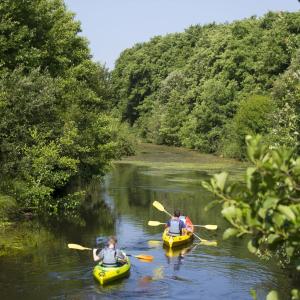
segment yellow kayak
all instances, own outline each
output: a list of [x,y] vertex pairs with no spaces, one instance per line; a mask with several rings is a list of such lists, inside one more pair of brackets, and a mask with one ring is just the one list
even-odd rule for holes
[[168,231],[166,228],[165,231],[163,233],[162,237],[164,244],[171,248],[172,247],[183,245],[192,241],[193,237],[193,233],[189,232],[185,235],[177,236],[170,236],[168,235]]
[[186,219],[186,225],[188,229],[185,234],[185,235],[176,236],[172,236],[168,235],[168,228],[165,229],[163,233],[162,237],[164,244],[171,248],[174,247],[180,246],[188,243],[192,241],[193,239],[193,235],[194,227],[191,221],[187,216]]
[[131,264],[129,259],[127,256],[127,263],[119,267],[106,267],[102,266],[99,264],[95,266],[93,271],[93,275],[101,285],[103,285],[111,282],[124,277],[129,274],[131,266]]

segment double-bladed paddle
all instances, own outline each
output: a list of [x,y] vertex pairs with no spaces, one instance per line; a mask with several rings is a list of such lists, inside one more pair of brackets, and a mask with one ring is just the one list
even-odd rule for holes
[[[153,256],[149,255],[139,254],[141,255],[139,255],[125,254],[130,257],[134,257],[143,261],[147,261],[149,262],[153,260]],[[92,248],[88,248],[80,245],[78,244],[69,243],[68,246],[68,248],[72,249],[81,250],[93,250]]]
[[[217,229],[217,225],[195,225],[193,224],[194,227],[200,227],[204,228],[208,230],[215,230]],[[165,224],[167,223],[162,223],[158,221],[148,221],[148,225],[151,226],[167,225]]]

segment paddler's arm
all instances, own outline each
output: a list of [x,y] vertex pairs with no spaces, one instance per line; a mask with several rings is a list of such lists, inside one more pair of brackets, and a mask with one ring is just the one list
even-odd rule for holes
[[100,252],[100,249],[94,248],[93,251],[93,257],[94,261],[98,261],[103,259],[103,253],[102,249]]
[[165,228],[169,228],[170,226],[170,219],[169,221],[167,221],[166,225],[165,223]]
[[122,263],[126,263],[126,257],[124,253],[120,250],[117,250],[116,257],[117,255],[117,260]]
[[181,220],[180,219],[180,223],[179,223],[181,235],[182,235],[184,234],[182,233],[187,234],[186,226],[184,222]]

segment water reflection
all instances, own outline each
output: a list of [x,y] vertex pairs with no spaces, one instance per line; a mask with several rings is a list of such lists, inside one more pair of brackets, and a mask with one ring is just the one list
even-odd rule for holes
[[[85,224],[60,223],[56,224],[26,223],[31,229],[23,225],[8,232],[0,233],[0,240],[6,238],[25,246],[27,250],[10,256],[0,257],[0,299],[111,299],[199,299],[200,295],[202,300],[227,299],[251,299],[249,292],[251,288],[257,289],[258,299],[263,299],[270,289],[278,289],[283,299],[287,298],[291,283],[286,271],[279,268],[275,261],[262,261],[248,252],[246,247],[247,241],[234,239],[226,241],[222,241],[222,231],[227,225],[219,214],[218,209],[205,212],[203,207],[212,199],[211,195],[201,188],[199,181],[207,176],[205,171],[182,170],[168,170],[130,164],[117,164],[103,184],[96,180],[81,187],[87,190],[87,196],[82,206],[82,214]],[[131,254],[148,254],[154,256],[153,263],[146,263],[132,257],[132,269],[129,277],[106,287],[101,287],[92,279],[93,260],[90,252],[69,250],[66,243],[76,243],[89,247],[95,246],[97,236],[101,241],[112,234],[117,235],[119,247]],[[167,249],[163,247],[161,238],[163,227],[147,227],[148,220],[165,221],[169,218],[150,205],[155,200],[161,201],[169,212],[177,208],[190,217],[194,224],[217,224],[221,230],[214,232],[197,228],[195,232],[203,238],[210,240],[214,239],[218,240],[218,247],[211,247],[199,244],[190,244],[178,249]],[[79,184],[73,188],[81,189]]]
[[173,264],[174,268],[174,271],[178,271],[181,269],[180,268],[184,262],[184,259],[186,255],[198,246],[198,244],[189,243],[191,244],[179,247],[174,248],[170,248],[165,245],[163,246],[167,260],[168,265]]

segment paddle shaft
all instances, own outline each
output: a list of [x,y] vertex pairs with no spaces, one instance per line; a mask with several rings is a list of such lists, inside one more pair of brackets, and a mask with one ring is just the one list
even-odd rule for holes
[[165,210],[163,211],[166,213],[171,217],[172,217],[174,216],[167,211]]
[[196,237],[202,242],[203,241],[207,241],[201,238],[193,232],[191,233]]
[[[194,227],[199,227],[204,228],[208,230],[215,230],[217,229],[217,225],[195,225],[193,224]],[[166,223],[162,223],[157,221],[149,221],[148,224],[149,226],[153,226],[166,225]]]
[[[93,250],[93,248],[89,248],[82,246],[78,244],[68,244],[68,248],[78,250],[89,250],[89,251]],[[149,255],[138,255],[126,254],[127,256],[134,257],[138,259],[145,260],[153,260],[153,257]],[[96,249],[95,247],[94,249]]]

